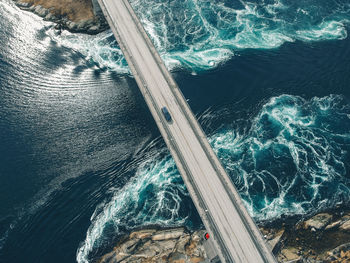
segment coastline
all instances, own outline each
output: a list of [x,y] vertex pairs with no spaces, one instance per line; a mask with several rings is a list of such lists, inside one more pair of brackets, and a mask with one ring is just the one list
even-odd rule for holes
[[[261,223],[259,227],[262,234],[279,262],[291,262],[295,263],[300,262],[318,263],[327,262],[337,263],[344,262],[350,262],[350,209],[337,208],[328,211],[324,211],[308,217],[292,217],[285,220],[280,219],[270,222]],[[148,227],[137,229],[120,238],[111,251],[100,257],[96,262],[105,263],[117,262],[126,263],[132,262],[145,263],[159,262],[180,263],[206,262],[208,258],[205,252],[205,240],[204,236],[205,230],[202,229],[191,231],[183,227],[167,228],[158,226]]]
[[[293,255],[300,258],[300,257],[304,252],[314,256],[318,253],[334,253],[327,249],[318,247],[317,250],[313,250],[308,242],[315,243],[319,243],[322,245],[323,240],[328,240],[330,229],[324,229],[333,224],[332,232],[335,235],[340,235],[347,236],[347,232],[343,230],[338,232],[340,226],[344,225],[346,221],[332,220],[335,218],[342,218],[341,213],[337,214],[335,211],[335,214],[329,213],[332,217],[332,219],[326,219],[330,217],[326,216],[325,215],[326,221],[331,220],[326,227],[319,229],[312,227],[304,229],[304,224],[297,225],[301,228],[296,228],[296,226],[286,224],[278,226],[272,230],[268,228],[265,230],[264,234],[267,238],[274,237],[268,240],[273,240],[278,237],[282,227],[285,226],[280,239],[277,243],[282,247],[278,249],[281,253],[282,249],[289,256]],[[84,22],[73,21],[68,18],[66,20],[62,19],[54,19],[49,8],[45,8],[39,5],[37,5],[20,2],[24,6],[22,9],[34,12],[42,17],[46,20],[52,21],[58,23],[57,29],[61,30],[61,28],[69,30],[70,32],[88,33],[95,31],[89,29],[96,25],[94,20],[80,20]],[[343,242],[338,251],[340,255],[342,250],[344,255],[346,255],[347,248],[346,243]],[[280,219],[281,223],[285,219],[289,222],[289,218]],[[294,233],[296,231],[300,233],[298,235]],[[70,30],[69,25],[73,25]],[[305,250],[307,246],[310,250]],[[67,22],[68,26],[64,27]],[[347,241],[345,237],[343,241]],[[77,31],[78,28],[82,31]],[[308,245],[303,247],[302,245]],[[288,249],[291,252],[287,252]]]
[[51,0],[12,0],[20,9],[32,12],[41,17],[46,21],[56,22],[55,29],[59,31],[66,30],[72,33],[82,33],[94,35],[107,30],[109,26],[98,4],[97,0],[81,0],[73,1],[63,0],[59,1]]

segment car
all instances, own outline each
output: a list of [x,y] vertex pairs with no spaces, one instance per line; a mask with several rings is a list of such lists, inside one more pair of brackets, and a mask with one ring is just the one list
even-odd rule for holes
[[172,118],[167,108],[166,107],[162,107],[161,110],[164,116],[164,118],[168,121],[166,122],[171,122],[172,120]]

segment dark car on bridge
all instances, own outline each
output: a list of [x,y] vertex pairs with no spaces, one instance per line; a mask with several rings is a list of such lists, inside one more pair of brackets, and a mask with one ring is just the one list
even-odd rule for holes
[[161,110],[164,116],[167,121],[167,122],[171,122],[172,120],[171,116],[167,108],[166,107],[162,107]]

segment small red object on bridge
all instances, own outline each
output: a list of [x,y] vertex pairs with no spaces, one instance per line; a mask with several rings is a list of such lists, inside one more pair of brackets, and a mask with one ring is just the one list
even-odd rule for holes
[[205,233],[204,237],[207,241],[209,238],[210,237],[208,233]]

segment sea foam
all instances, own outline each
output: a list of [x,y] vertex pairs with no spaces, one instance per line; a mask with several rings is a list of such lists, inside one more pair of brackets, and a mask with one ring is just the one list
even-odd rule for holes
[[[350,106],[342,96],[333,95],[321,98],[315,97],[308,101],[298,96],[282,95],[277,97],[273,97],[262,106],[258,114],[248,122],[244,132],[236,127],[234,122],[216,132],[208,138],[211,144],[238,190],[250,214],[257,220],[272,220],[285,215],[305,214],[320,209],[328,208],[350,200],[350,184],[349,175],[345,168],[345,159],[349,158],[350,144]],[[194,208],[172,158],[168,155],[162,156],[157,153],[140,166],[133,180],[123,188],[115,191],[114,197],[99,206],[92,217],[88,232],[77,253],[77,262],[86,262],[113,237],[127,230],[148,224],[173,225],[185,224],[190,225]],[[210,122],[209,118],[216,118],[215,113],[203,116],[203,122]]]
[[[195,72],[213,68],[231,58],[236,53],[246,49],[270,49],[279,47],[286,42],[293,42],[297,40],[309,42],[328,40],[339,40],[347,37],[347,29],[350,19],[350,4],[345,0],[330,3],[326,1],[306,0],[301,2],[276,0],[262,1],[238,1],[212,0],[200,1],[194,0],[174,1],[158,0],[160,1],[132,0],[130,2],[160,54],[169,69],[180,67]],[[120,73],[128,73],[127,64],[110,30],[95,36],[85,36],[64,32],[60,37],[51,32],[52,37],[65,46],[75,49],[85,55],[89,61],[95,62],[101,67],[107,67],[115,70]]]

